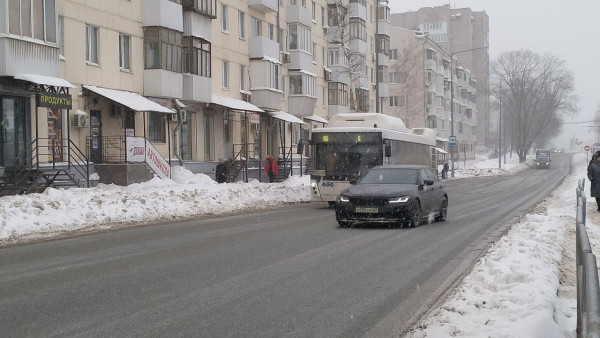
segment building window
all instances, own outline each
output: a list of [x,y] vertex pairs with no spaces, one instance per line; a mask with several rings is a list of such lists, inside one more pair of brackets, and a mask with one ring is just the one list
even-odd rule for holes
[[183,72],[210,78],[211,76],[211,44],[209,41],[195,37],[185,37],[182,39],[183,51]]
[[58,17],[57,15],[56,0],[8,0],[8,26],[10,34],[18,35],[32,38],[48,42],[57,43],[57,23]]
[[427,49],[427,53],[426,56],[427,60],[435,60],[436,53],[435,51],[431,49]]
[[183,68],[182,65],[182,55],[183,51],[182,40],[182,33],[177,31],[161,27],[145,27],[144,31],[145,57],[145,69],[163,69],[175,72],[181,73]]
[[382,52],[387,55],[389,54],[390,46],[390,38],[389,36],[380,34],[377,38],[377,52]]
[[198,13],[212,18],[216,18],[217,16],[216,10],[217,8],[216,4],[216,0],[182,0],[184,1],[175,0],[182,4],[183,9],[187,11],[194,11]]
[[304,25],[300,24],[288,24],[289,34],[289,50],[303,50],[310,53],[312,47],[311,36],[311,32],[310,28]]
[[316,43],[312,43],[312,57],[313,63],[317,64],[316,63],[317,59],[316,53],[317,55],[317,45]]
[[166,141],[165,122],[164,113],[154,112],[148,112],[148,122],[149,140],[152,142],[156,142],[165,143]]
[[389,83],[392,84],[397,84],[398,82],[398,72],[392,72],[390,73],[389,74]]
[[313,0],[312,2],[312,19],[315,23],[316,21],[316,4]]
[[99,64],[98,55],[98,27],[91,26],[86,24],[86,61],[90,63]]
[[314,76],[303,73],[299,74],[289,74],[289,95],[303,95],[317,98],[316,97],[316,77]]
[[228,32],[228,6],[223,4],[221,6],[221,30],[224,32]]
[[241,11],[239,11],[238,14],[238,33],[240,38],[244,39],[245,37],[245,13]]
[[322,88],[322,106],[326,107],[325,106],[327,105],[327,100],[326,102],[327,96],[326,88],[324,85]]
[[262,21],[258,19],[254,18],[252,18],[252,36],[257,37],[263,36],[262,35]]
[[223,89],[228,89],[229,87],[229,62],[227,61],[223,61],[222,64],[222,85]]
[[397,60],[398,58],[398,50],[396,49],[390,49],[389,58],[391,60]]
[[337,82],[330,82],[328,85],[328,104],[331,105],[348,106],[348,87],[346,84]]
[[357,17],[352,17],[349,19],[350,33],[350,38],[353,39],[359,39],[366,42],[367,41],[367,37],[366,24],[365,20],[361,19]]
[[284,51],[285,42],[284,39],[285,34],[283,29],[279,28],[278,31],[277,41],[279,45],[279,48],[280,52]]
[[370,104],[369,91],[366,89],[357,88],[359,89],[355,89],[355,96],[358,104],[356,108],[360,111],[369,111],[370,109]]
[[391,96],[390,95],[389,100],[390,107],[398,107],[398,96]]
[[247,83],[246,79],[247,73],[247,67],[243,65],[241,65],[240,68],[240,91],[247,91]]
[[322,26],[326,26],[327,24],[326,13],[325,8],[321,6],[320,9],[321,7],[321,24]]
[[269,72],[269,77],[268,84],[269,88],[274,88],[272,89],[280,90],[281,86],[281,66],[280,64],[272,63],[270,61]]
[[130,46],[131,42],[131,36],[123,34],[119,34],[119,68],[122,70],[131,70],[131,63],[130,65],[131,55],[130,57],[131,50]]
[[269,23],[268,26],[268,38],[271,40],[275,41],[275,34],[274,36],[275,26],[273,24]]

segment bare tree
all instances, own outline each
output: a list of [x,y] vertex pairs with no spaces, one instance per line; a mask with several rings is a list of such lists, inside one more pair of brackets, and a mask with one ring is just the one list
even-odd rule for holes
[[[341,60],[344,70],[338,73],[348,76],[350,111],[359,111],[359,99],[356,95],[358,80],[366,77],[366,55],[363,55],[353,50],[351,42],[357,37],[351,35],[351,10],[349,4],[349,0],[336,0],[328,3],[328,17],[329,23],[328,40],[329,44],[337,46],[338,51],[341,55]],[[364,34],[366,38],[366,28],[363,30],[357,28],[355,34]]]
[[547,140],[559,130],[563,117],[576,111],[577,98],[574,94],[574,79],[571,71],[566,69],[564,60],[552,55],[540,55],[528,50],[519,50],[502,54],[497,60],[492,63],[492,90],[494,96],[500,99],[505,115],[509,120],[508,124],[512,140],[512,144],[521,162],[525,162],[527,153],[535,142]]
[[390,86],[390,96],[397,96],[399,99],[398,105],[394,110],[397,116],[403,120],[407,128],[411,128],[412,122],[416,117],[422,116],[424,107],[423,98],[424,86],[423,88],[424,75],[422,65],[423,56],[414,39],[408,39],[408,44],[402,49],[398,51],[398,58],[390,66],[390,74],[396,74],[398,85]]

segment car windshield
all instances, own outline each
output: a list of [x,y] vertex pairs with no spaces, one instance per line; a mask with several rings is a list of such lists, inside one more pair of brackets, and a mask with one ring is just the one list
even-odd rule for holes
[[418,170],[414,169],[390,169],[379,169],[371,170],[364,175],[357,183],[360,184],[418,184]]

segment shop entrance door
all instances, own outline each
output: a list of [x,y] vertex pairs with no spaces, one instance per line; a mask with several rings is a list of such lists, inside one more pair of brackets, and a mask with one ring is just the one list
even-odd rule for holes
[[20,158],[20,163],[15,163],[18,156],[22,154],[26,148],[27,135],[26,130],[26,102],[25,98],[19,97],[2,97],[0,101],[1,110],[0,123],[1,127],[0,132],[0,166],[10,169],[21,167],[25,165],[28,156]]
[[102,148],[101,111],[99,110],[91,110],[90,113],[90,160],[94,163],[102,163]]

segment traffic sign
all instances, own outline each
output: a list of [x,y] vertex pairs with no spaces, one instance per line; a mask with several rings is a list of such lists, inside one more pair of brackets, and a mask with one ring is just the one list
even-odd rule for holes
[[584,150],[587,151],[591,150],[590,149],[590,147],[591,146],[588,145],[584,146]]
[[449,139],[449,146],[456,146],[456,136],[450,136]]

